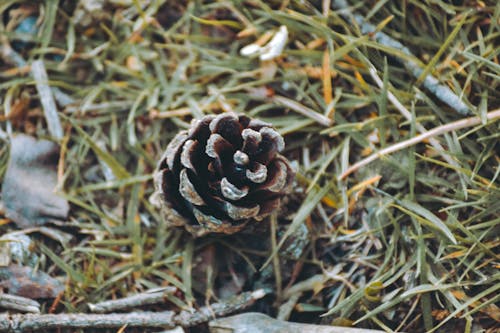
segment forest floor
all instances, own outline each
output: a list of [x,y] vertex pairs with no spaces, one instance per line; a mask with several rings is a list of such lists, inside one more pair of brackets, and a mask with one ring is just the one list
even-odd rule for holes
[[[18,296],[22,311],[44,314],[91,313],[93,305],[155,290],[161,293],[161,302],[112,310],[126,315],[141,310],[191,313],[211,304],[226,304],[230,309],[213,314],[254,311],[293,322],[407,332],[500,332],[500,180],[500,6],[497,1],[366,0],[282,1],[49,0],[39,1],[5,0],[0,3],[0,173],[3,207],[0,213],[0,311],[16,312],[7,295]],[[168,227],[151,198],[154,191],[153,173],[168,143],[181,130],[188,128],[192,119],[232,111],[271,123],[285,139],[284,153],[297,171],[292,191],[275,214],[234,235],[213,234],[195,238],[181,229]],[[206,332],[208,319],[184,326],[187,332]],[[120,331],[145,331],[131,326]]]

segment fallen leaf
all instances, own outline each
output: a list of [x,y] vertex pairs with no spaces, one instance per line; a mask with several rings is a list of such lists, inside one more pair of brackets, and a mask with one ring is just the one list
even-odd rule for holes
[[59,153],[58,145],[48,140],[38,140],[27,135],[19,134],[11,138],[10,157],[2,187],[2,198],[5,206],[6,216],[13,221],[20,227],[24,228],[41,225],[54,220],[65,220],[69,210],[68,202],[54,192],[57,182],[57,168]]
[[209,324],[209,329],[211,333],[226,333],[224,332],[241,333],[249,332],[256,333],[281,333],[285,332],[290,333],[376,333],[383,333],[379,330],[363,329],[325,325],[317,325],[307,324],[277,320],[260,313],[249,312],[241,314],[213,320]]
[[9,266],[11,262],[14,262],[21,265],[26,265],[31,267],[35,266],[38,260],[38,256],[32,251],[33,243],[28,235],[17,232],[8,233],[0,237],[0,267]]
[[64,291],[64,284],[45,273],[40,271],[35,271],[30,267],[14,265],[11,265],[7,267],[0,267],[0,288],[7,289],[3,291],[10,294],[24,297],[32,299],[45,298],[55,298],[60,293]]

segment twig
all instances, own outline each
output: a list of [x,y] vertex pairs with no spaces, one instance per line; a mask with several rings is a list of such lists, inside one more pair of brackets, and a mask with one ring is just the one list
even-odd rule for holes
[[[262,289],[251,292],[245,292],[224,302],[220,302],[213,304],[209,307],[203,307],[193,313],[189,311],[183,311],[178,315],[176,317],[176,324],[185,327],[190,327],[214,319],[214,317],[221,317],[234,312],[242,310],[252,305],[255,301],[264,297],[268,293]],[[186,322],[190,325],[185,325]]]
[[91,312],[98,313],[103,313],[110,312],[118,310],[122,310],[147,305],[162,303],[166,301],[166,295],[175,292],[177,289],[174,287],[167,287],[162,291],[150,292],[146,292],[123,298],[115,300],[111,300],[98,303],[94,304],[88,302],[88,306]]
[[59,140],[63,138],[63,131],[58,114],[57,113],[57,109],[53,95],[51,90],[48,84],[48,78],[43,61],[41,60],[37,60],[32,62],[31,68],[31,72],[36,82],[36,87],[40,96],[41,103],[43,107],[44,113],[47,121],[48,129],[51,135],[55,138]]
[[318,113],[311,109],[295,101],[285,97],[276,95],[269,98],[269,101],[289,108],[305,116],[314,120],[320,124],[327,127],[332,125],[332,119],[329,118],[323,115]]
[[[440,84],[438,79],[429,74],[424,77],[423,86],[438,98],[463,116],[471,113],[469,108],[451,89],[444,85]],[[339,10],[339,14],[348,19],[352,18],[360,25],[362,34],[368,34],[376,31],[376,27],[373,25],[365,21],[364,17],[360,15],[352,13],[348,8],[348,3],[344,0],[333,0],[333,6]],[[382,32],[376,32],[373,36],[376,41],[383,45],[394,48],[414,58],[415,57],[408,48],[393,38]],[[415,78],[419,78],[424,70],[414,61],[410,60],[404,61],[401,59],[397,58],[410,72]]]
[[246,292],[222,302],[212,304],[210,307],[203,307],[193,312],[183,311],[177,314],[173,311],[151,312],[116,313],[106,314],[32,314],[0,315],[0,332],[25,331],[67,328],[113,328],[125,326],[130,327],[154,327],[173,328],[177,326],[188,327],[195,326],[199,324],[230,313],[241,310],[251,305],[258,299],[262,298],[266,293],[261,289],[251,292]]
[[[339,177],[339,179],[343,179],[360,168],[363,167],[379,158],[394,152],[411,146],[430,138],[449,132],[477,125],[482,121],[480,117],[472,117],[464,119],[440,126],[407,140],[398,143],[381,150],[358,162],[350,167],[343,173]],[[486,113],[486,118],[489,120],[494,120],[500,118],[500,109],[499,109]]]
[[277,95],[269,96],[267,89],[263,87],[255,88],[247,88],[246,90],[251,97],[256,99],[265,101],[269,103],[273,103],[289,108],[294,111],[303,115],[315,121],[324,126],[328,127],[332,125],[333,120],[291,99],[281,96]]
[[39,330],[45,330],[59,328],[110,328],[121,327],[125,325],[129,327],[167,327],[171,328],[175,327],[175,311],[164,311],[162,312],[142,312],[103,314],[45,314],[39,315],[33,314],[19,315],[21,314],[9,315],[0,315],[0,332],[7,332]]
[[33,300],[28,298],[7,294],[0,293],[0,307],[5,309],[31,313],[40,313],[40,304]]
[[179,109],[164,111],[160,111],[154,110],[150,112],[150,117],[153,119],[161,119],[177,117],[181,117],[191,115],[192,111],[189,107],[184,107]]

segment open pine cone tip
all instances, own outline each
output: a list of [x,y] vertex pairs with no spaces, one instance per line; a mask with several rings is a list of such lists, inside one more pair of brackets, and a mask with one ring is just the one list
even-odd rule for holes
[[233,113],[225,113],[215,116],[209,115],[193,121],[189,130],[180,131],[168,145],[160,161],[155,177],[156,188],[168,223],[182,227],[197,236],[212,232],[229,234],[239,231],[251,220],[261,220],[279,207],[283,196],[290,191],[294,175],[288,160],[280,154],[284,147],[284,141],[281,135],[269,124],[262,121]]

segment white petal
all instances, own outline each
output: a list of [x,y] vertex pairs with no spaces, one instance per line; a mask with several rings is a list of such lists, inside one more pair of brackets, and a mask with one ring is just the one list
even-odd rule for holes
[[280,56],[288,40],[288,31],[286,26],[282,25],[279,30],[273,37],[270,42],[263,47],[263,51],[260,55],[260,60],[264,61],[273,59]]

